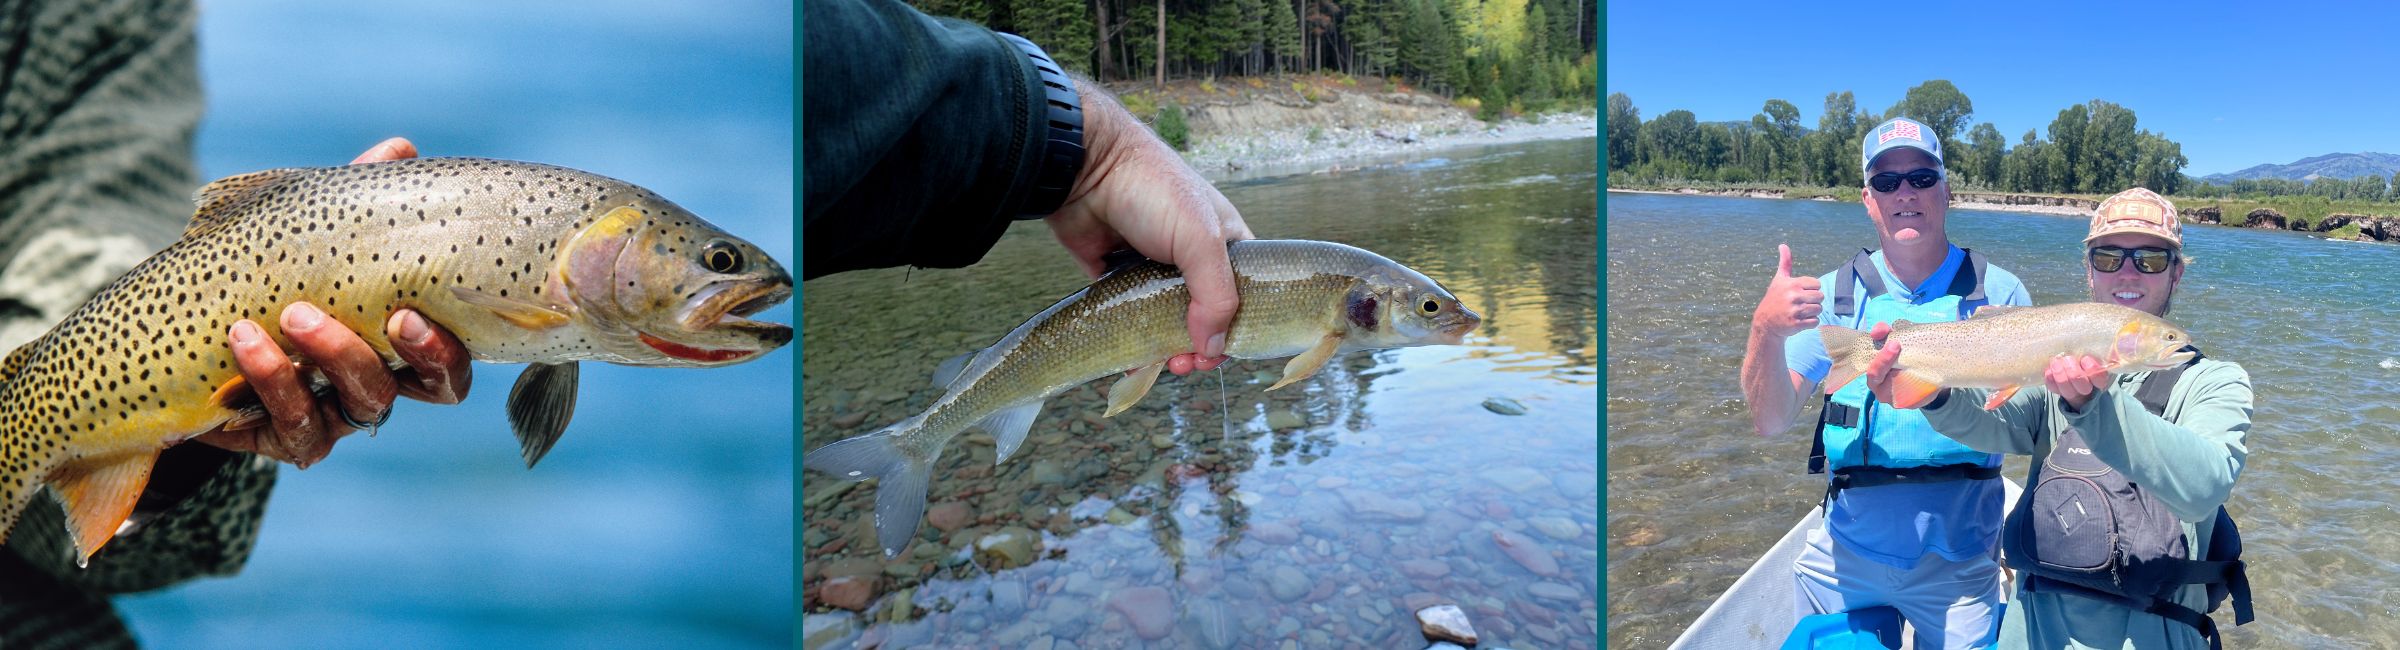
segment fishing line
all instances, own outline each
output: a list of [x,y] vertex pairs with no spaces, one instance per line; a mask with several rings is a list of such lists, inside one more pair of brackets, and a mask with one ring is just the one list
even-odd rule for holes
[[1225,445],[1230,443],[1231,432],[1229,406],[1227,402],[1223,366],[1219,365],[1214,371],[1219,386],[1220,398],[1217,404],[1220,415],[1222,429],[1220,444]]

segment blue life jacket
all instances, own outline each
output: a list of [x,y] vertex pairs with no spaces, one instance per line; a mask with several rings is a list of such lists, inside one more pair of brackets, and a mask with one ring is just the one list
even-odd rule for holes
[[[1998,478],[2001,456],[1974,450],[1933,430],[1922,414],[1914,409],[1894,409],[1874,401],[1862,376],[1825,397],[1808,465],[1810,474],[1824,473],[1830,463],[1833,474],[1828,487],[1828,498],[1845,488],[1898,484]],[[1862,251],[1833,276],[1832,321],[1867,330],[1875,324],[1903,320],[1914,322],[1943,322],[1961,320],[1964,303],[1984,300],[1983,281],[1989,265],[1980,254],[1968,249],[1944,296],[1917,305],[1888,292],[1870,251]],[[1854,286],[1864,284],[1865,298],[1855,295]]]
[[[2007,518],[2002,538],[2006,564],[2022,573],[2027,591],[2068,593],[2143,611],[2195,628],[2216,649],[2223,647],[2213,620],[2207,616],[2231,597],[2237,626],[2254,620],[2238,529],[2220,505],[2205,559],[2192,559],[2178,519],[2157,498],[2093,455],[2079,430],[2069,427],[2061,433],[2048,457],[2034,457],[2027,486]],[[2151,374],[2135,396],[2149,412],[2164,417],[2167,402],[2188,365]],[[2198,612],[2171,599],[2189,584],[2207,584],[2207,610]]]

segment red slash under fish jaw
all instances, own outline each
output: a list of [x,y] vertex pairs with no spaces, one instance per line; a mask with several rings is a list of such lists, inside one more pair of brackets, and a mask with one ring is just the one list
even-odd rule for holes
[[656,337],[647,333],[640,333],[639,337],[642,342],[656,350],[675,358],[706,363],[720,363],[756,354],[757,350],[713,350],[682,345]]

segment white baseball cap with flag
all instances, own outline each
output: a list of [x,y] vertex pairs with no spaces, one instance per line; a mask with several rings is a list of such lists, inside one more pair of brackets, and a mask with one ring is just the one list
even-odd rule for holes
[[1906,118],[1894,118],[1884,122],[1867,132],[1862,142],[1862,174],[1871,168],[1877,156],[1892,149],[1903,147],[1919,149],[1932,157],[1937,167],[1941,166],[1943,156],[1938,138],[1930,128],[1916,121]]

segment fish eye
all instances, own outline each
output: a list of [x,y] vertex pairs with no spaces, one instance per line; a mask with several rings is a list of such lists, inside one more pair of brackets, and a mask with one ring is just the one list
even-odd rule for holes
[[1438,313],[1440,306],[1438,302],[1432,299],[1427,299],[1420,305],[1421,311],[1425,314],[1430,315]]
[[701,253],[701,261],[712,272],[729,274],[740,272],[744,265],[744,260],[741,252],[728,242],[714,241],[704,247]]

